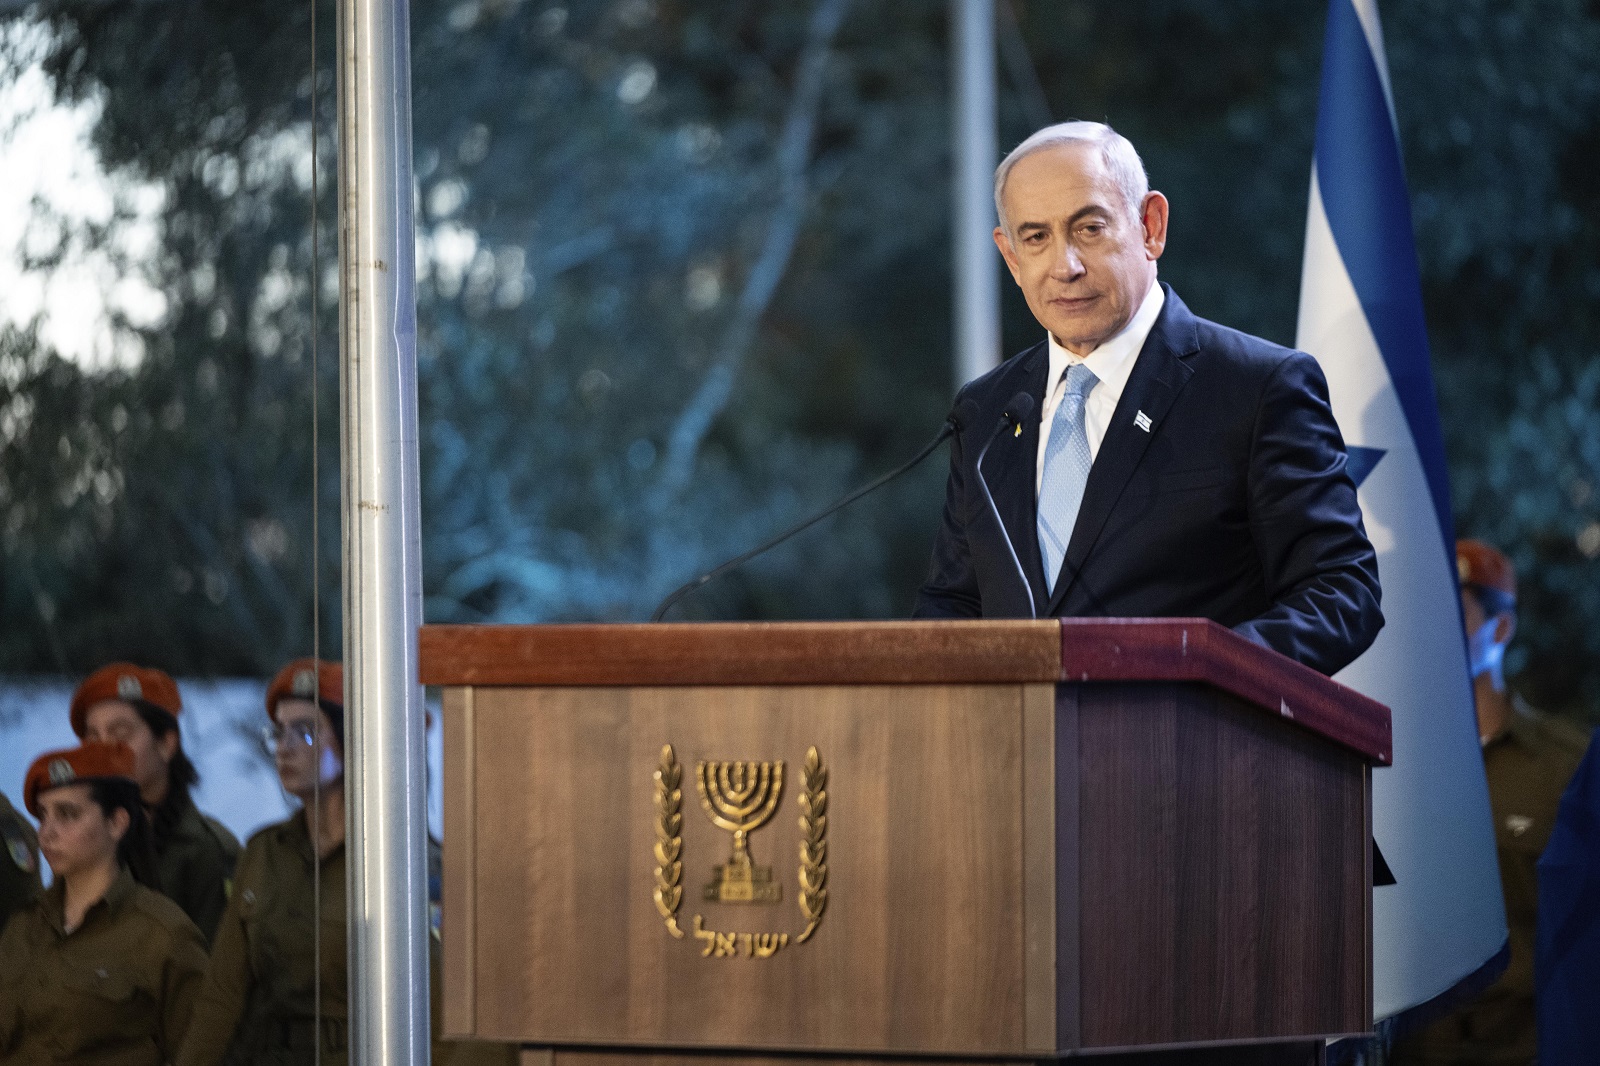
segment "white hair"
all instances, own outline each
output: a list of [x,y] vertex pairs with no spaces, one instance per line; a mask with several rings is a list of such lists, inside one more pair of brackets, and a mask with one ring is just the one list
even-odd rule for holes
[[1131,142],[1106,124],[1089,121],[1070,121],[1049,126],[1038,130],[1014,148],[996,168],[994,183],[994,197],[998,219],[1008,239],[1014,243],[1014,233],[1003,206],[1003,192],[1011,171],[1023,158],[1043,149],[1065,143],[1087,143],[1099,149],[1106,168],[1123,197],[1128,211],[1136,221],[1140,219],[1142,204],[1149,191],[1149,181],[1141,159]]

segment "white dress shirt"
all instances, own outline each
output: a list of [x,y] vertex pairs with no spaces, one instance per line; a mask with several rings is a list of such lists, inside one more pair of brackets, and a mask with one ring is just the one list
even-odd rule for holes
[[1036,472],[1036,497],[1041,488],[1049,436],[1055,414],[1065,393],[1065,375],[1071,365],[1083,362],[1098,380],[1085,400],[1085,428],[1092,461],[1096,457],[1137,357],[1164,304],[1164,291],[1157,280],[1153,282],[1140,307],[1122,330],[1082,358],[1070,353],[1048,331],[1049,363],[1046,394],[1042,408]]

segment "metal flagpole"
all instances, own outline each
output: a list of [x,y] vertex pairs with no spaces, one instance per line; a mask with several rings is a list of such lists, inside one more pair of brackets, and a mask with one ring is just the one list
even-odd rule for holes
[[998,162],[996,120],[996,61],[994,0],[951,0],[952,57],[953,229],[955,375],[957,388],[1000,362],[999,259],[994,243],[993,172]]
[[429,1057],[424,714],[417,659],[417,630],[421,621],[414,238],[408,0],[340,0],[338,43],[342,504],[346,732],[347,848],[349,887],[350,1062],[375,1066],[424,1066]]

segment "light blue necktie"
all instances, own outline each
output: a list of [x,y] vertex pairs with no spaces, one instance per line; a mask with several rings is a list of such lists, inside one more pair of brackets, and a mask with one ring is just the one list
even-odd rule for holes
[[1037,530],[1048,590],[1052,591],[1074,529],[1092,463],[1084,416],[1087,396],[1099,380],[1082,362],[1069,367],[1065,379],[1065,394],[1055,412],[1049,432],[1038,504]]

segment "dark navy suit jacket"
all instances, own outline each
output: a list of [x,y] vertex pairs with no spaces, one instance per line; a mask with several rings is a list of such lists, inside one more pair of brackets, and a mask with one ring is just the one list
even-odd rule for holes
[[[1036,529],[1036,476],[1040,423],[1036,412],[1017,435],[1008,429],[993,440],[983,472],[1042,616],[1206,617],[1328,675],[1343,667],[1368,647],[1383,624],[1375,553],[1365,534],[1343,439],[1332,415],[1325,378],[1314,358],[1196,317],[1168,287],[1165,304],[1137,359],[1096,457],[1061,572],[1047,593]],[[976,485],[975,459],[1013,395],[1026,390],[1042,409],[1049,347],[1042,342],[965,386],[956,404],[968,413],[953,443],[945,512],[914,614],[920,617],[1029,617],[1030,601],[998,527]]]

